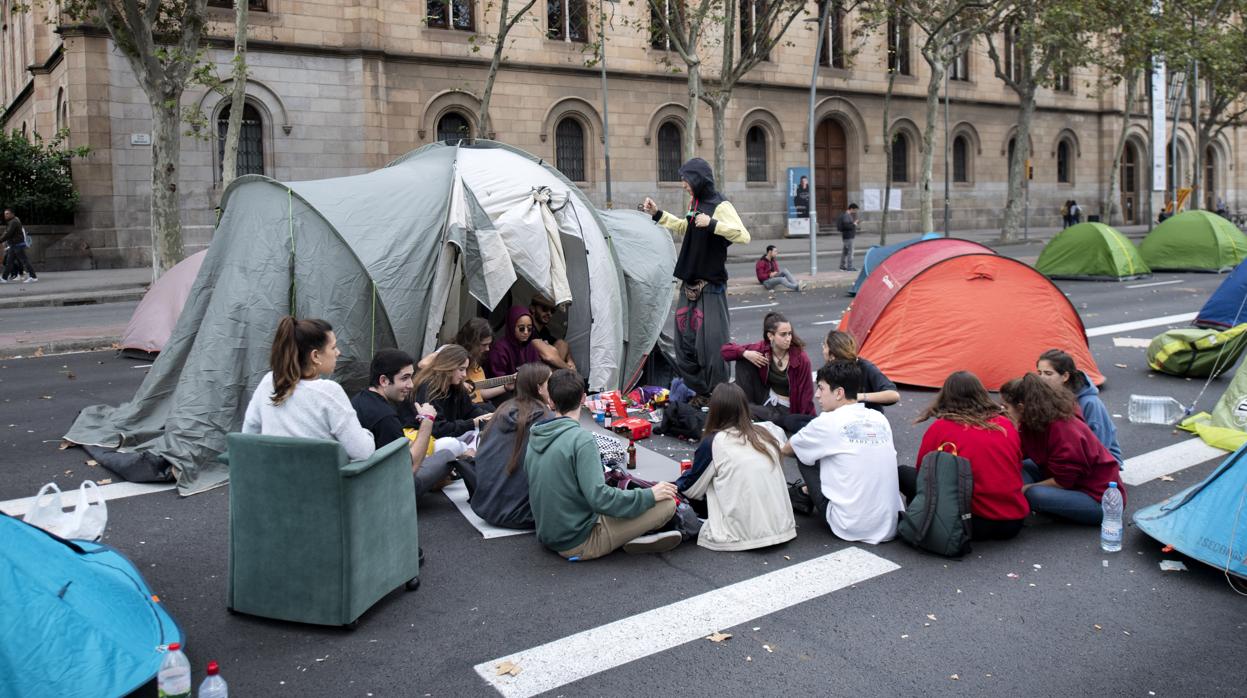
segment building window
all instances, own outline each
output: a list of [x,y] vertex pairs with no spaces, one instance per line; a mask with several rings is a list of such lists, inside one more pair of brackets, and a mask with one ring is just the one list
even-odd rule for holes
[[901,75],[911,75],[910,46],[910,27],[908,22],[898,17],[893,16],[889,18],[887,25],[887,42],[888,64],[889,71],[894,71]]
[[547,35],[548,39],[586,43],[588,39],[588,13],[586,0],[547,0]]
[[970,181],[969,176],[969,139],[963,135],[959,135],[954,140],[952,146],[952,169],[953,181],[957,183],[967,183]]
[[663,50],[674,50],[670,40],[662,24],[662,18],[665,13],[668,24],[672,26],[679,26],[679,17],[675,3],[680,0],[661,0],[658,4],[662,6],[663,13],[656,11],[652,4],[650,8],[650,44],[652,48]]
[[464,115],[454,110],[443,115],[439,120],[437,126],[437,140],[453,145],[463,141],[470,141],[472,137],[471,125]]
[[[258,110],[250,104],[245,104],[240,128],[235,176],[242,176],[248,174],[264,174],[263,124]],[[225,142],[231,110],[231,106],[227,105],[218,115],[218,176],[222,178],[225,155]]]
[[67,110],[67,105],[65,99],[65,92],[64,88],[59,88],[57,93],[55,119],[56,117],[56,132],[59,134],[68,127]]
[[[267,5],[267,0],[248,0],[248,6],[249,10],[254,11],[266,12],[268,10]],[[234,0],[208,0],[207,5],[210,7],[215,7],[229,9],[233,9],[234,5]]]
[[563,119],[557,124],[555,134],[556,166],[559,171],[570,180],[580,182],[587,181],[585,170],[585,143],[584,128],[578,120],[569,117]]
[[892,169],[891,180],[894,183],[904,183],[909,181],[908,172],[909,152],[908,154],[909,140],[905,134],[899,132],[894,135],[891,154]]
[[755,125],[748,130],[746,137],[746,148],[747,182],[768,182],[767,163],[767,142],[765,130],[761,126]]
[[1004,72],[1013,82],[1021,82],[1024,66],[1024,56],[1020,45],[1021,31],[1015,24],[1007,24],[1004,31]]
[[683,136],[682,129],[675,122],[667,121],[658,128],[657,139],[658,182],[676,182],[680,181],[679,170],[683,149]]
[[740,52],[742,57],[749,57],[760,54],[762,59],[769,61],[770,57],[769,51],[764,52],[761,50],[768,38],[764,32],[765,27],[760,26],[760,19],[764,20],[769,0],[741,0],[740,5]]
[[427,27],[467,31],[474,31],[474,9],[471,0],[427,0]]
[[1072,81],[1070,73],[1068,69],[1059,69],[1059,71],[1054,77],[1054,91],[1061,92],[1067,93],[1072,91]]
[[1057,181],[1060,183],[1072,183],[1072,167],[1071,158],[1072,150],[1069,141],[1063,140],[1057,145]]
[[845,35],[846,13],[840,0],[835,0],[833,4],[828,18],[828,22],[826,42],[820,53],[820,65],[844,70],[846,66],[845,55]]
[[953,81],[969,81],[969,51],[967,47],[967,50],[963,51],[955,56],[949,65],[949,79]]

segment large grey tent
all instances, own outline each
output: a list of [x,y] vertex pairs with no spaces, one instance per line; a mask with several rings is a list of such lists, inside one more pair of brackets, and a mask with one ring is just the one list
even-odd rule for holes
[[83,409],[65,437],[70,442],[160,456],[173,466],[181,493],[191,494],[225,483],[228,472],[214,457],[225,448],[225,433],[238,429],[252,392],[269,367],[270,340],[280,316],[322,317],[334,326],[342,354],[335,377],[350,391],[364,386],[373,351],[395,345],[416,354],[430,351],[482,306],[491,310],[506,301],[525,302],[537,291],[557,302],[568,301],[567,338],[576,362],[594,389],[622,387],[635,377],[666,322],[671,303],[675,251],[669,234],[636,211],[599,212],[573,184],[540,159],[499,143],[479,141],[470,145],[431,144],[402,157],[386,168],[357,176],[286,184],[261,176],[239,177],[222,196],[223,214],[195,284],[170,339],[132,401],[116,407],[94,406]]

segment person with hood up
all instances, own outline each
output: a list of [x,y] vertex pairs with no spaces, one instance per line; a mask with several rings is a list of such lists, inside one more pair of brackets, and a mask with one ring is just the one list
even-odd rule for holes
[[529,363],[519,367],[515,397],[500,406],[482,435],[475,459],[476,484],[469,504],[473,511],[490,524],[505,528],[531,530],[535,525],[529,501],[528,483],[524,468],[524,459],[530,428],[549,416],[548,381],[551,375],[550,367],[541,363]]
[[725,291],[728,277],[725,264],[728,247],[733,243],[748,244],[750,235],[734,207],[716,191],[711,167],[702,158],[692,158],[678,170],[686,192],[692,198],[688,212],[682,217],[660,210],[652,198],[646,197],[642,207],[655,221],[683,238],[673,275],[682,282],[682,292],[675,315],[675,340],[676,368],[686,384],[700,396],[707,396],[716,385],[727,381],[727,366],[720,353],[720,348],[730,340],[730,320]]
[[1119,464],[1123,463],[1122,451],[1117,439],[1117,431],[1108,410],[1099,397],[1099,390],[1090,380],[1083,371],[1077,369],[1074,359],[1066,352],[1057,349],[1053,349],[1043,353],[1037,361],[1036,370],[1037,375],[1052,387],[1068,391],[1076,398],[1081,417],[1102,445],[1106,447]]
[[548,382],[548,393],[556,415],[531,428],[524,461],[528,480],[530,500],[538,541],[568,560],[590,560],[604,556],[621,547],[627,552],[665,552],[679,545],[682,537],[680,531],[670,530],[651,534],[671,521],[676,509],[676,487],[670,482],[658,482],[651,488],[623,490],[606,485],[599,449],[592,435],[580,426],[579,419],[584,395],[583,380],[574,370],[563,369],[553,373]]
[[535,326],[532,313],[526,306],[513,306],[508,313],[503,335],[495,342],[488,356],[490,377],[500,377],[514,375],[523,364],[542,361],[538,348],[532,342],[535,332]]

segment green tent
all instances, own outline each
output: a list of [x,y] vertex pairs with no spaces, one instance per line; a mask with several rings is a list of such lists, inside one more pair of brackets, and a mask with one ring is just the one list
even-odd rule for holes
[[1234,451],[1247,442],[1247,361],[1237,370],[1230,384],[1216,404],[1211,414],[1204,412],[1198,413],[1182,421],[1179,427],[1197,434],[1209,445],[1228,451]]
[[1099,222],[1086,222],[1071,226],[1062,231],[1045,246],[1035,265],[1038,271],[1048,277],[1062,279],[1123,280],[1135,279],[1150,275],[1151,271],[1133,244],[1114,228]]
[[1155,228],[1141,243],[1140,252],[1143,259],[1154,271],[1198,271],[1223,272],[1231,270],[1247,257],[1247,237],[1231,222],[1211,212],[1200,210],[1191,210],[1177,214]]
[[342,353],[335,377],[350,392],[365,387],[371,355],[378,349],[396,346],[420,356],[452,336],[463,321],[485,310],[528,301],[536,292],[568,306],[566,335],[573,357],[593,389],[625,388],[655,344],[670,311],[675,252],[670,235],[638,211],[599,212],[573,184],[544,161],[503,144],[479,141],[472,145],[430,144],[375,172],[328,180],[286,183],[255,175],[238,178],[223,195],[221,221],[173,332],[132,401],[117,407],[98,405],[83,409],[64,438],[74,443],[117,449],[138,459],[152,453],[172,465],[183,495],[224,484],[228,473],[214,458],[225,448],[225,433],[238,429],[254,388],[269,369],[269,348],[278,319],[285,314],[324,318],[334,326]]

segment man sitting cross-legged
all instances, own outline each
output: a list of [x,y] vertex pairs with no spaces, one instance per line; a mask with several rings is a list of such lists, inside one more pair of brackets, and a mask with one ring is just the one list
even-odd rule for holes
[[604,556],[621,547],[627,552],[666,552],[681,542],[681,534],[677,531],[650,533],[668,523],[674,514],[676,489],[672,483],[661,482],[649,489],[620,490],[606,485],[599,449],[590,433],[579,426],[579,418],[584,392],[582,378],[573,370],[563,369],[553,373],[548,382],[548,393],[557,414],[531,428],[524,462],[529,482],[530,501],[540,542],[567,559],[589,560]]
[[795,434],[781,451],[786,455],[796,455],[817,510],[822,513],[834,534],[845,540],[875,544],[890,540],[896,536],[899,512],[904,508],[898,485],[896,453],[891,429],[885,415],[856,401],[862,382],[862,373],[855,361],[831,361],[817,371],[816,399],[823,412]]
[[[400,408],[405,408],[413,390],[414,360],[407,353],[397,349],[382,349],[373,357],[370,367],[370,386],[350,400],[361,425],[373,434],[377,449],[405,436],[404,423],[400,415]],[[430,404],[416,405],[414,420],[418,425],[417,435],[411,445],[411,452],[417,497],[434,488],[447,477],[454,462],[455,454],[442,449],[428,456],[433,423],[438,413]]]

